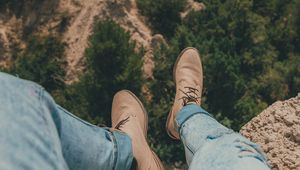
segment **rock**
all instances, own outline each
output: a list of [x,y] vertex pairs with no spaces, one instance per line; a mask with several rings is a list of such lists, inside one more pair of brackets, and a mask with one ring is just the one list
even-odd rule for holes
[[300,129],[298,129],[293,132],[293,136],[295,140],[295,143],[296,141],[299,145],[300,143]]
[[188,14],[189,13],[192,11],[199,11],[205,8],[204,4],[193,0],[187,0],[187,4],[184,11],[180,13],[180,15],[182,19],[186,17]]
[[284,117],[283,118],[283,119],[286,125],[289,126],[293,125],[293,121],[294,117],[293,115],[288,115]]
[[167,44],[164,38],[161,34],[156,34],[152,37],[151,42],[151,46],[153,49],[158,48],[159,48],[161,44],[167,45]]
[[300,93],[298,96],[294,98],[284,101],[280,101],[276,102],[250,121],[246,125],[241,128],[240,133],[251,140],[261,145],[262,148],[267,155],[272,170],[291,169],[297,170],[300,169],[300,113]]

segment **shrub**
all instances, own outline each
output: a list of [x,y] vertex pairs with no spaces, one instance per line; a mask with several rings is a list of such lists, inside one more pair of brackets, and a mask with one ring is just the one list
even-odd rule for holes
[[186,0],[137,0],[137,4],[141,12],[141,14],[147,16],[151,24],[156,31],[170,38],[173,34],[177,25],[181,23],[180,13],[184,8],[186,5]]
[[[155,60],[154,81],[150,83],[150,88],[153,94],[153,99],[148,109],[153,116],[150,120],[150,125],[155,129],[158,127],[162,129],[164,128],[166,116],[171,108],[175,93],[175,87],[172,76],[172,69],[176,59],[181,50],[188,46],[193,46],[199,49],[204,68],[204,90],[202,106],[214,115],[220,121],[227,126],[238,131],[240,127],[267,106],[277,100],[286,99],[297,94],[300,90],[299,77],[300,70],[299,63],[299,41],[300,37],[299,30],[299,10],[300,5],[298,1],[294,0],[289,1],[283,4],[276,0],[271,0],[265,3],[261,1],[239,1],[237,0],[231,1],[208,0],[204,1],[206,8],[204,11],[190,13],[185,19],[182,25],[178,26],[174,35],[170,40],[169,47],[162,47],[156,50],[154,60]],[[181,146],[175,143],[171,143],[167,138],[164,131],[154,131],[150,131],[151,140],[163,160],[170,162],[178,160],[183,160],[183,150]]]
[[165,130],[165,125],[170,108],[171,109],[175,95],[175,91],[174,82],[172,77],[173,59],[179,54],[173,55],[177,50],[165,46],[161,46],[161,48],[157,49],[154,55],[155,63],[155,68],[153,74],[155,78],[149,85],[153,97],[151,101],[147,106],[147,110],[151,116],[149,120],[149,130],[148,134],[149,140],[151,144],[154,149],[158,154],[163,161],[170,165],[174,164],[175,161],[184,161],[184,152],[183,147],[180,141],[176,141],[170,138],[167,134]]
[[64,45],[57,38],[49,36],[51,37],[40,38],[42,37],[34,37],[30,39],[25,50],[16,54],[16,58],[10,72],[17,75],[22,78],[34,81],[40,84],[44,87],[50,92],[60,89],[64,87],[64,80],[65,72],[64,68],[65,62],[63,56],[64,49]]
[[125,32],[121,27],[112,21],[103,21],[95,25],[94,32],[89,39],[89,47],[85,50],[86,64],[86,70],[78,82],[70,86],[66,91],[66,98],[64,105],[74,113],[95,123],[105,124],[110,125],[111,102],[113,97],[116,92],[122,89],[127,89],[132,91],[139,96],[141,90],[142,78],[141,65],[142,67],[142,52],[136,53],[134,50],[135,44],[129,41],[130,38],[129,33]]
[[[184,29],[178,29],[177,34],[173,41],[177,47],[179,42],[182,43],[181,36],[190,39],[185,42],[198,48],[201,52],[205,71],[206,100],[204,100],[208,108],[211,112],[216,114],[219,120],[231,120],[231,123],[227,125],[237,130],[269,104],[277,100],[285,99],[295,95],[299,88],[295,89],[295,81],[288,80],[293,69],[295,75],[299,67],[292,65],[285,65],[286,62],[292,60],[294,55],[299,55],[299,51],[295,42],[299,39],[299,34],[297,34],[296,23],[297,17],[291,16],[299,16],[297,1],[290,1],[283,4],[276,0],[271,0],[267,3],[261,3],[261,1],[222,1],[209,0],[204,2],[207,7],[204,11],[191,13],[184,22]],[[281,14],[278,16],[274,17],[275,13]],[[285,69],[280,69],[284,65]],[[286,22],[285,26],[281,25]]]
[[0,57],[2,57],[3,56],[5,51],[3,43],[1,39],[0,40]]

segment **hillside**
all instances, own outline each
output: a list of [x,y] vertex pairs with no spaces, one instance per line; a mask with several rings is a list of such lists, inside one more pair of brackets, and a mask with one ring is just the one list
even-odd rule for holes
[[95,124],[103,124],[110,125],[111,100],[116,91],[126,88],[134,92],[144,103],[149,115],[149,125],[148,140],[152,147],[170,168],[181,168],[184,164],[184,152],[181,143],[173,141],[166,136],[165,131],[156,129],[164,129],[167,114],[173,101],[175,90],[172,74],[172,68],[177,56],[182,49],[188,46],[196,47],[200,52],[204,68],[204,85],[202,106],[210,112],[223,124],[238,132],[242,126],[241,133],[263,146],[274,169],[299,169],[299,126],[298,115],[299,96],[294,98],[300,91],[300,1],[296,0],[283,1],[279,0],[254,1],[224,0],[94,0],[39,0],[21,1],[0,0],[0,70],[37,82],[46,88],[58,103],[76,115]]
[[[76,80],[79,74],[84,68],[84,52],[88,44],[88,37],[92,34],[94,24],[100,20],[113,20],[130,33],[132,41],[136,42],[136,49],[145,48],[144,67],[144,73],[147,78],[152,76],[153,62],[151,59],[153,54],[152,49],[156,42],[164,42],[163,36],[153,34],[147,23],[146,19],[138,11],[135,0],[120,0],[116,1],[94,0],[83,1],[75,0],[57,0],[52,2],[40,1],[34,1],[30,3],[23,3],[20,11],[12,11],[8,10],[0,15],[0,42],[1,48],[4,53],[1,57],[0,65],[5,65],[9,62],[12,51],[15,44],[20,44],[21,48],[25,48],[26,44],[23,41],[23,36],[31,29],[30,33],[41,35],[58,34],[66,44],[65,55],[67,62],[67,71],[65,80],[68,84]],[[181,13],[184,16],[193,9],[197,10],[201,9],[202,4],[189,0],[185,10]],[[39,6],[39,8],[34,8],[34,6]]]

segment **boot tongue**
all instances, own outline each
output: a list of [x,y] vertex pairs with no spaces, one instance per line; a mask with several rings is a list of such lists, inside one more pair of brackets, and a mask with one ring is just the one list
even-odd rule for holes
[[[182,80],[181,82],[180,80],[177,86],[177,90],[179,91],[178,95],[179,93],[178,99],[180,99],[185,98],[189,96],[193,98],[197,99],[197,101],[192,101],[193,102],[200,105],[201,103],[201,98],[202,90],[201,86],[194,81],[193,82],[189,82]],[[184,103],[183,100],[181,100],[182,104],[182,106],[186,104],[192,102],[190,101],[188,101]]]
[[[176,94],[175,100],[174,102],[173,111],[176,113],[180,111],[182,107],[188,104],[192,104],[192,103],[200,105],[201,101],[201,86],[197,84],[195,83],[197,82],[189,83],[188,83],[184,80],[180,81],[179,81],[176,88],[178,88],[175,90],[179,92],[177,93]],[[183,98],[186,97],[186,93],[190,90],[189,89],[185,87],[191,87],[196,89],[199,91],[194,91],[197,93],[195,94],[189,94],[199,99],[196,101],[187,101],[185,104]]]

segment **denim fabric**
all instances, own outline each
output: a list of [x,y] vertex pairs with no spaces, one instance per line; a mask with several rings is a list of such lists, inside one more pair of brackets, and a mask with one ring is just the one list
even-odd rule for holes
[[51,96],[40,86],[32,82],[17,78],[4,73],[0,73],[0,169],[27,170],[55,170],[65,170],[70,169],[74,170],[115,169],[130,169],[131,164],[133,157],[132,152],[131,139],[123,133],[116,131],[112,132],[106,128],[100,128],[84,121],[71,114],[61,107],[55,104]]
[[186,158],[189,165],[189,169],[194,170],[242,170],[265,170],[269,169],[267,161],[265,156],[258,145],[250,141],[241,135],[225,127],[216,121],[213,117],[200,107],[194,104],[189,104],[191,105],[184,106],[179,112],[176,117],[176,122],[179,128],[180,136],[185,148]]
[[59,114],[58,114],[63,123],[61,123],[60,136],[63,154],[64,157],[70,169],[75,170],[81,170],[110,169],[121,170],[126,169],[130,169],[131,163],[133,158],[132,151],[131,140],[129,136],[121,132],[117,131],[112,132],[107,128],[100,128],[76,117],[61,107],[57,106]]

